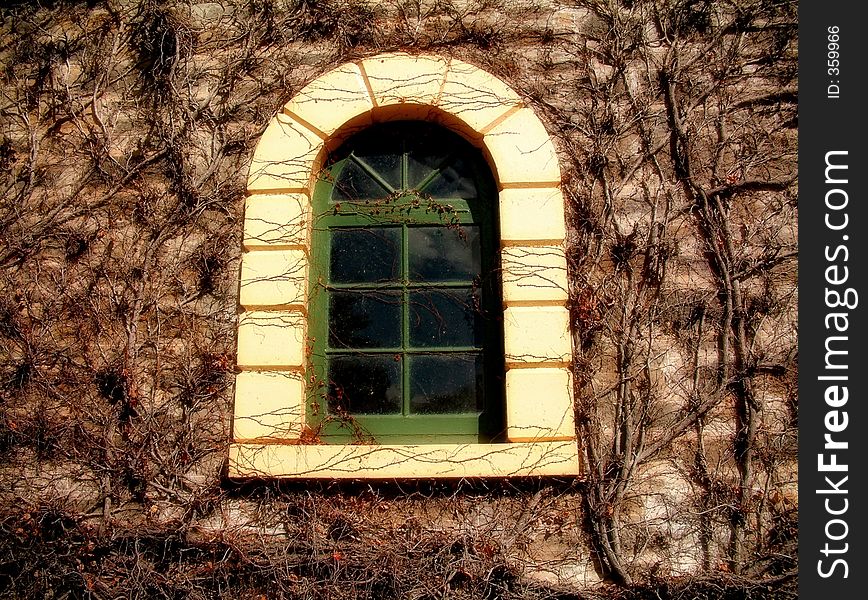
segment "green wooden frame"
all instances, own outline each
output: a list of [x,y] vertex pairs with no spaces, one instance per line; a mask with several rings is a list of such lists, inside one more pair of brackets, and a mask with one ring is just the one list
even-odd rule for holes
[[[314,219],[312,244],[309,315],[310,361],[307,401],[307,420],[315,437],[324,442],[344,443],[353,442],[404,444],[489,442],[502,440],[504,428],[504,369],[501,287],[499,274],[497,189],[490,171],[478,150],[457,135],[442,128],[421,122],[399,122],[375,126],[348,140],[334,155],[320,174],[313,196]],[[330,357],[337,355],[401,355],[402,415],[329,415],[327,407],[327,376]],[[481,412],[412,415],[409,410],[410,388],[410,363],[415,355],[479,354],[483,364],[483,404]],[[480,312],[485,316],[482,347],[409,347],[410,293],[417,289],[443,290],[468,288],[478,291]],[[329,348],[329,293],[340,290],[394,292],[401,293],[401,347],[357,350]],[[419,284],[409,281],[409,231],[411,227],[435,225],[460,229],[470,225],[479,227],[482,277],[474,281],[455,281]],[[331,283],[329,276],[332,231],[344,228],[356,229],[368,227],[393,227],[401,229],[401,267],[398,281],[393,284]],[[401,186],[395,189],[369,165],[352,152],[359,138],[369,143],[383,130],[393,133],[402,129],[406,132],[405,140],[416,132],[425,131],[451,152],[412,190],[408,190],[408,147],[400,147],[401,159]],[[383,187],[384,199],[333,202],[335,187],[343,169],[351,163],[359,167]],[[479,192],[472,198],[432,198],[424,192],[439,173],[459,159]]]

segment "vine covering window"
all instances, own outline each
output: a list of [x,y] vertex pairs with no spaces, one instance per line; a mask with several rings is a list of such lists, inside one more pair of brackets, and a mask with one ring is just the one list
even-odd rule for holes
[[497,261],[498,228],[496,190],[491,173],[478,151],[456,134],[430,123],[403,121],[372,126],[348,139],[328,161],[312,196],[315,216],[312,249],[310,328],[313,349],[309,421],[322,441],[361,441],[381,443],[455,443],[496,441],[504,428],[503,401],[504,374],[502,313]]

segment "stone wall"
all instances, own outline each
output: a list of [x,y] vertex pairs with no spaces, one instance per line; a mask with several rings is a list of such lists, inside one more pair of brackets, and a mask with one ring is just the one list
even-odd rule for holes
[[[542,597],[561,593],[626,594],[597,584],[719,579],[752,589],[792,583],[796,536],[796,48],[794,3],[637,1],[359,2],[58,0],[38,6],[20,2],[0,10],[3,93],[0,97],[0,471],[0,545],[4,557],[0,595],[43,598],[63,589],[96,596],[283,597]],[[572,368],[584,473],[579,479],[291,484],[261,481],[237,485],[224,478],[231,433],[244,191],[252,152],[272,116],[306,83],[340,64],[389,51],[434,54],[461,59],[499,76],[540,116],[558,151],[566,209]]]

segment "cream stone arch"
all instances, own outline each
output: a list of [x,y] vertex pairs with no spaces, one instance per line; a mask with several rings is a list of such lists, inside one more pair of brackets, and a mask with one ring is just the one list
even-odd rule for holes
[[[273,118],[257,146],[249,169],[244,224],[233,436],[228,468],[229,477],[370,478],[566,475],[579,474],[579,450],[575,432],[571,372],[571,340],[567,310],[564,201],[560,187],[561,175],[553,143],[536,115],[509,86],[487,72],[458,59],[392,53],[342,65],[309,83]],[[320,444],[306,434],[307,292],[312,219],[310,199],[325,155],[349,135],[375,122],[402,119],[434,121],[462,135],[483,152],[498,182],[503,283],[507,443],[448,445],[360,445]]]

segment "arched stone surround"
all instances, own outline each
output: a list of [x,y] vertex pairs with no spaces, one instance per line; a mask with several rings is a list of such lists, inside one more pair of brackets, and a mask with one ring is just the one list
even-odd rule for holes
[[[554,147],[541,121],[511,88],[491,74],[458,59],[395,53],[377,56],[339,66],[308,84],[274,117],[259,142],[250,165],[244,223],[235,403],[228,472],[231,477],[363,478],[567,475],[579,473],[579,452],[575,433],[571,373],[571,340],[567,310],[564,202],[560,187],[561,175]],[[310,438],[305,427],[306,397],[308,265],[313,218],[310,199],[324,158],[350,134],[373,123],[401,119],[434,121],[462,135],[482,151],[498,182],[503,284],[507,441],[499,444],[423,445],[327,445]]]

